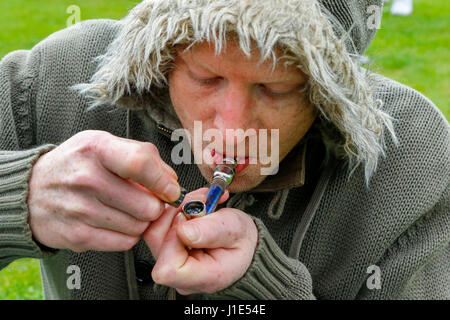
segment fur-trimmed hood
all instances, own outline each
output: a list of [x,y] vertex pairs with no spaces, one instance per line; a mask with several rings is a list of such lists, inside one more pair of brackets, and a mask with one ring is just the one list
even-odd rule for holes
[[117,105],[135,110],[143,110],[152,121],[159,122],[172,129],[182,127],[171,105],[167,85],[167,75],[173,65],[176,45],[190,45],[204,41],[213,41],[219,54],[230,35],[236,36],[244,53],[249,54],[251,42],[256,44],[263,57],[276,63],[275,47],[280,48],[289,63],[295,64],[309,77],[307,91],[310,100],[320,111],[320,128],[327,149],[338,157],[347,159],[350,170],[364,163],[367,182],[375,170],[379,156],[384,154],[384,133],[386,129],[395,137],[391,118],[380,109],[382,102],[374,99],[373,94],[376,84],[370,74],[359,65],[359,57],[369,45],[377,29],[368,23],[370,9],[382,8],[382,0],[168,0],[143,0],[121,21],[122,29],[103,56],[98,57],[98,69],[88,84],[80,84],[74,87],[92,101],[91,108],[106,105]]

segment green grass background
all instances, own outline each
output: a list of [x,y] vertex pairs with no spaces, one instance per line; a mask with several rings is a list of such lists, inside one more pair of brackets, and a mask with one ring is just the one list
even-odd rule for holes
[[[387,76],[412,87],[429,97],[441,109],[448,121],[450,117],[450,34],[449,30],[450,12],[450,0],[414,0],[414,13],[407,17],[390,16],[388,9],[390,5],[386,5],[381,28],[367,54],[374,62],[371,70]],[[101,18],[121,19],[139,1],[121,0],[46,0],[45,2],[36,0],[6,0],[0,2],[0,59],[9,52],[19,49],[28,49],[50,34],[65,27],[69,16],[66,12],[67,7],[74,4],[80,7],[82,20]],[[34,259],[22,259],[12,263],[7,267],[0,271],[0,299],[42,299],[42,289],[38,261]]]

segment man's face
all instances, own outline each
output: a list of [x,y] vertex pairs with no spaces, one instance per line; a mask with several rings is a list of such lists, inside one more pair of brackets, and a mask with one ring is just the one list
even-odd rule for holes
[[[239,140],[236,136],[227,135],[226,129],[243,130],[254,129],[260,139],[259,129],[267,129],[268,153],[276,147],[271,141],[271,129],[279,129],[279,143],[277,140],[279,151],[279,163],[293,149],[310,128],[317,114],[316,110],[299,90],[306,84],[307,78],[299,69],[292,65],[287,67],[279,62],[274,70],[271,61],[267,60],[259,65],[260,54],[255,51],[249,58],[242,52],[237,42],[228,41],[227,46],[220,55],[216,56],[212,45],[205,42],[194,46],[187,52],[179,50],[174,67],[169,75],[169,85],[172,104],[184,128],[194,135],[194,121],[201,121],[203,133],[209,129],[217,129],[223,138],[222,155],[216,150],[211,150],[206,147],[212,143],[207,141],[203,142],[203,152],[211,153],[217,162],[223,157],[238,157],[241,161],[233,183],[229,188],[230,192],[240,192],[251,189],[261,183],[267,176],[261,174],[261,169],[266,167],[260,157],[250,159],[249,138]],[[205,178],[210,180],[216,164],[197,164]],[[238,152],[240,144],[245,144],[245,154]],[[228,154],[225,150],[230,150],[230,146],[234,148],[234,154]],[[253,150],[253,154],[261,155],[263,150]]]

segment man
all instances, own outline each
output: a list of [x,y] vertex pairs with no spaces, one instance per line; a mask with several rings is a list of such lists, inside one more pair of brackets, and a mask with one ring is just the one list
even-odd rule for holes
[[[450,230],[449,211],[450,143],[448,123],[436,107],[418,92],[360,68],[357,62],[376,31],[366,23],[367,6],[376,5],[381,9],[381,1],[350,1],[173,1],[149,0],[141,2],[123,21],[89,21],[54,34],[29,51],[18,51],[4,58],[0,68],[1,89],[0,220],[0,254],[2,267],[20,257],[40,257],[45,297],[51,299],[154,299],[193,298],[288,299],[433,299],[450,297]],[[203,143],[200,153],[193,148],[195,160],[209,154],[215,163],[172,165],[172,131],[182,128],[195,136],[195,120],[200,122],[204,134],[209,128],[224,134],[219,144],[236,146],[248,140],[228,136],[227,129],[278,130],[279,144],[268,142],[269,151],[279,150],[279,168],[270,176],[260,174],[264,164],[259,157],[251,164],[249,148],[240,153],[216,152]],[[205,200],[206,186],[217,161],[229,156],[241,159],[234,181],[216,213],[188,221],[170,203],[180,199],[180,185],[191,191],[185,198]],[[68,272],[75,266],[79,271],[78,287],[70,284]]]

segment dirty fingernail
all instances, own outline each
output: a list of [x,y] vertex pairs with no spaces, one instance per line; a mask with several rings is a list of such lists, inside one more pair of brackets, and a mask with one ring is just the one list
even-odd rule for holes
[[177,200],[174,201],[169,203],[171,205],[178,208],[182,203],[187,193],[187,192],[182,186],[180,189],[180,194]]

